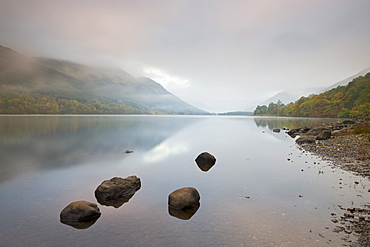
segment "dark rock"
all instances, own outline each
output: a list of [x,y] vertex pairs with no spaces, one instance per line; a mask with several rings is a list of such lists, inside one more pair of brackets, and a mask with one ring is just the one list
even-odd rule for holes
[[[66,206],[61,212],[60,215],[60,221],[63,223],[71,223],[68,225],[80,225],[77,223],[72,223],[75,222],[81,222],[99,218],[101,214],[99,209],[95,203],[93,203],[85,201],[75,201]],[[86,224],[90,226],[92,224]]]
[[273,128],[273,132],[278,133],[280,132],[280,129],[276,129],[278,128],[274,129]]
[[331,138],[331,131],[329,130],[323,130],[323,131],[319,133],[316,137],[317,140],[326,140]]
[[310,130],[307,132],[306,133],[307,136],[315,136],[315,137],[322,133],[323,131],[327,130],[331,131],[331,128],[325,127],[317,127],[319,128],[314,128]]
[[306,132],[310,130],[310,129],[306,127],[302,128],[294,129],[292,129],[287,132],[287,133],[290,137],[294,138],[298,135],[300,135],[306,133],[308,133]]
[[337,233],[341,232],[345,230],[345,228],[340,226],[336,226],[333,230],[333,232]]
[[304,134],[302,133],[306,133],[311,130],[310,128],[306,127],[299,129],[299,133]]
[[170,207],[168,207],[168,211],[171,216],[178,218],[182,220],[188,220],[196,213],[200,206],[200,203],[197,203],[196,205],[190,208],[181,209],[177,209]]
[[213,155],[207,152],[202,152],[204,153],[199,154],[197,158],[195,160],[199,168],[203,171],[207,171],[209,170],[215,165],[216,159]]
[[296,141],[297,144],[315,144],[315,139],[313,137],[303,136],[304,137],[299,137]]
[[199,202],[200,198],[200,196],[198,192],[195,188],[191,187],[186,187],[174,191],[169,195],[168,199],[168,203],[169,207],[176,209],[183,209],[195,207]]
[[134,176],[130,176],[126,178],[115,177],[109,180],[105,180],[99,185],[95,191],[95,196],[98,201],[101,205],[112,206],[117,208],[121,206],[123,203],[128,202],[131,197],[135,194],[135,192],[139,190],[141,186],[141,182],[139,177]]

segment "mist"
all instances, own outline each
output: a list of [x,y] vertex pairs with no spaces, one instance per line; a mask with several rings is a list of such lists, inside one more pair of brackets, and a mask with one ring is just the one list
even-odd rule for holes
[[297,88],[329,86],[359,72],[370,65],[370,33],[368,29],[370,22],[369,10],[370,2],[366,0],[349,1],[345,0],[303,1],[286,0],[278,1],[227,1],[223,0],[209,1],[179,1],[161,0],[153,2],[145,1],[86,1],[82,0],[50,1],[0,0],[0,45],[6,46],[31,57],[45,57],[66,60],[96,66],[120,68],[136,77],[145,76],[152,78],[181,99],[199,108],[212,112],[244,110],[252,108],[280,91]]

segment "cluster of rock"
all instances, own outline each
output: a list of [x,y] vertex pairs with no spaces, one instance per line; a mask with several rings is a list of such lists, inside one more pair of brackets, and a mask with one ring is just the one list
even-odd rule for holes
[[325,140],[329,139],[333,136],[340,135],[342,131],[344,131],[349,128],[351,127],[356,123],[352,120],[346,120],[339,123],[334,123],[330,125],[324,127],[310,128],[306,127],[294,129],[292,129],[286,132],[287,134],[293,138],[297,137],[295,136],[300,136],[296,141],[297,144],[312,144],[316,143],[316,140]]
[[[130,176],[126,178],[114,177],[109,180],[105,180],[95,189],[95,197],[100,205],[111,206],[117,208],[128,202],[141,187],[141,180],[136,176]],[[75,201],[66,206],[60,213],[60,221],[63,223],[78,229],[86,229],[96,222],[96,221],[101,215],[100,209],[98,208],[97,204],[86,201]],[[200,194],[194,187],[185,187],[174,191],[168,196],[168,206],[169,214],[180,219],[187,220],[191,218],[196,212],[200,206]],[[199,154],[195,161],[202,171],[207,171],[214,166],[216,159],[215,157],[207,152]]]
[[[112,206],[118,208],[124,203],[129,201],[129,200],[141,186],[141,182],[139,177],[134,176],[130,176],[126,178],[115,177],[109,180],[104,181],[96,188],[95,192],[95,196],[97,200],[101,205]],[[91,202],[85,201],[75,201],[66,206],[60,213],[60,221],[63,223],[71,226],[78,229],[85,229],[89,227],[96,222],[96,221],[101,215],[100,209],[98,208],[97,204]]]
[[353,172],[358,175],[370,178],[370,135],[365,133],[359,134],[354,134],[354,129],[363,126],[369,125],[369,123],[364,120],[357,120],[356,122],[351,120],[346,120],[340,123],[335,123],[328,127],[321,128],[331,132],[331,138],[320,138],[320,136],[314,136],[310,135],[310,130],[306,128],[291,130],[286,133],[290,133],[295,137],[294,133],[300,133],[300,137],[295,141],[299,144],[307,151],[314,153],[326,160],[330,160],[336,165],[345,170]]
[[333,232],[339,233],[340,231],[348,235],[343,239],[348,242],[352,242],[349,239],[351,234],[357,236],[357,242],[350,245],[353,246],[370,246],[370,205],[366,205],[366,208],[356,208],[352,207],[348,208],[340,208],[345,211],[344,215],[339,217],[334,213],[332,213],[332,219],[331,221],[337,225],[333,230]]
[[[168,211],[170,215],[178,218],[183,220],[187,220],[191,218],[196,212],[200,206],[200,194],[195,188],[191,187],[186,187],[173,191],[168,197]],[[207,152],[202,152],[204,153],[199,154],[195,160],[195,161],[200,169],[205,172],[209,171],[216,163],[216,158],[211,154]]]

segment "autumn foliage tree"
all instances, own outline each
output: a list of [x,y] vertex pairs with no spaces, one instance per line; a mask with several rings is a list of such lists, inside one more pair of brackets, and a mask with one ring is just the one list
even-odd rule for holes
[[140,114],[145,112],[136,108],[122,104],[105,104],[98,102],[87,102],[83,103],[76,100],[59,99],[50,96],[38,94],[31,94],[6,91],[0,91],[0,114]]
[[254,112],[254,115],[288,116],[297,117],[338,117],[342,118],[347,117],[370,117],[370,72],[364,76],[360,76],[352,81],[346,86],[338,86],[338,87],[317,95],[311,95],[307,97],[302,97],[294,103],[292,103],[285,105],[278,101],[277,103],[270,103],[269,106],[258,106]]

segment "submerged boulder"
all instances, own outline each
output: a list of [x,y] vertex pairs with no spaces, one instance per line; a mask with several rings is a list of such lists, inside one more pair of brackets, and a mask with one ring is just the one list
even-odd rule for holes
[[75,201],[66,206],[61,212],[60,215],[60,219],[62,223],[75,222],[81,222],[99,218],[101,214],[99,209],[95,203],[93,203],[86,201]]
[[184,220],[188,220],[196,213],[200,206],[200,203],[197,203],[196,205],[190,208],[180,209],[175,209],[171,207],[168,207],[168,211],[169,215],[170,215],[179,219]]
[[195,160],[198,166],[201,170],[206,172],[207,171],[209,170],[215,165],[216,159],[213,155],[207,152],[202,152],[204,153],[199,154]]
[[104,181],[96,188],[95,192],[95,196],[98,201],[101,205],[112,206],[118,208],[124,203],[128,201],[135,193],[135,192],[139,190],[141,186],[141,182],[139,177],[134,176],[130,176],[126,178],[115,177],[109,180]]
[[83,221],[62,221],[61,219],[61,223],[68,225],[76,229],[86,229],[93,225],[99,218],[97,217],[92,219]]
[[168,206],[174,209],[183,209],[195,207],[199,202],[200,200],[200,196],[198,192],[195,188],[191,187],[186,187],[174,191],[169,195],[168,200]]

